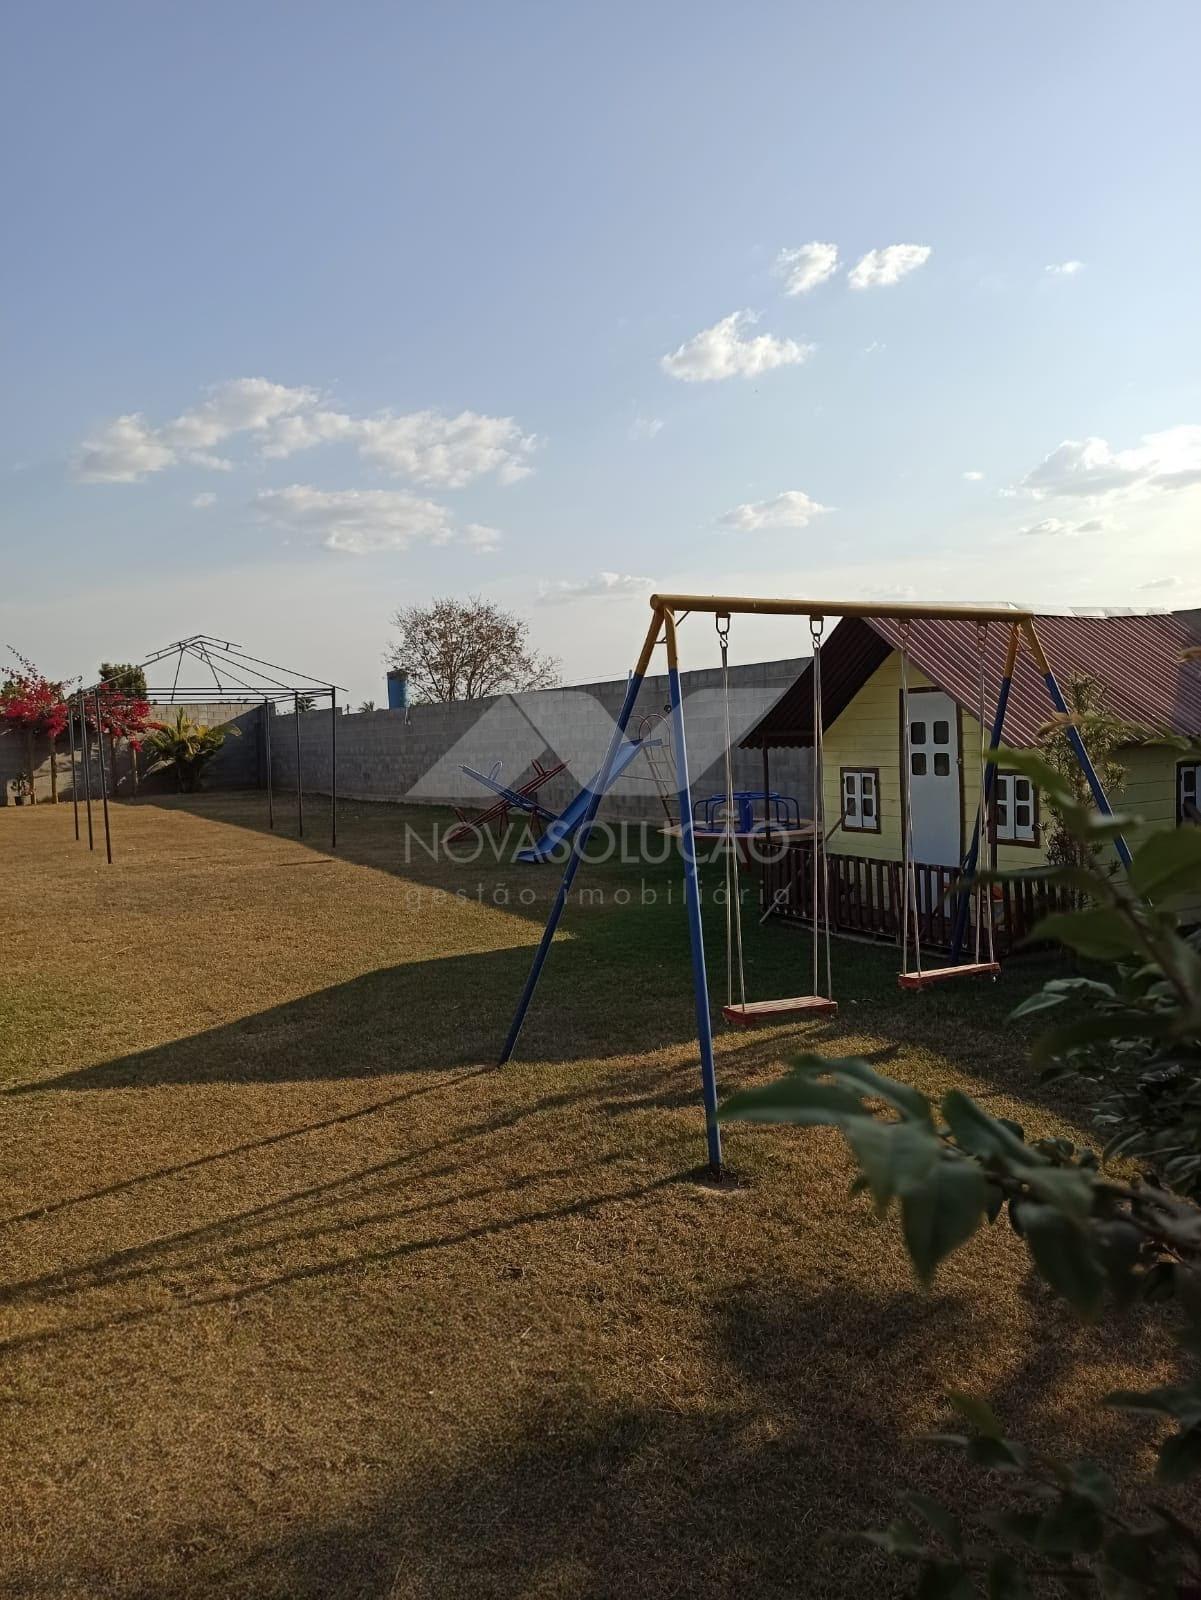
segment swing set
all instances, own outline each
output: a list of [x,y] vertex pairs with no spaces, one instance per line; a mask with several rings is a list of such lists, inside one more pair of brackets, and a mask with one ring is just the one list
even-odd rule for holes
[[[651,623],[627,687],[595,789],[573,839],[563,874],[500,1056],[501,1066],[512,1057],[580,864],[655,648],[662,642],[666,649],[687,912],[709,1170],[720,1176],[722,1161],[710,1004],[694,826],[678,654],[678,627],[693,613],[714,615],[720,645],[725,713],[725,805],[714,814],[724,822],[727,999],[721,1014],[733,1026],[746,1027],[799,1018],[812,1021],[837,1014],[833,986],[823,762],[822,642],[828,616],[890,620],[898,625],[904,749],[901,989],[916,990],[960,978],[997,976],[991,900],[977,873],[982,839],[987,842],[995,769],[1018,650],[1024,643],[1046,685],[1051,708],[1069,718],[1069,709],[1037,632],[1033,613],[1012,607],[654,594]],[[728,674],[730,617],[739,614],[808,617],[812,647],[813,733],[810,909],[812,917],[810,992],[785,998],[747,1001],[738,876],[739,809],[734,788]],[[950,963],[923,968],[919,930],[924,907],[915,868],[910,776],[913,760],[909,691],[908,627],[917,619],[975,624],[980,734],[980,787],[972,841],[962,863]],[[985,655],[990,624],[1008,627],[1008,638],[991,729],[987,737]],[[1110,804],[1077,728],[1069,721],[1064,729],[1100,813],[1112,815]],[[960,960],[974,903],[974,959]],[[1125,868],[1130,866],[1130,851],[1120,835],[1114,845]]]

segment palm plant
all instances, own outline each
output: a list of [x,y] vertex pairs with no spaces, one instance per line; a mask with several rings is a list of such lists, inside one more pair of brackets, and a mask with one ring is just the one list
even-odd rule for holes
[[240,733],[236,727],[223,728],[212,727],[196,722],[181,707],[170,722],[153,724],[143,747],[149,754],[152,770],[159,767],[174,766],[180,792],[192,793],[197,787],[202,770],[222,747],[228,734],[238,737]]

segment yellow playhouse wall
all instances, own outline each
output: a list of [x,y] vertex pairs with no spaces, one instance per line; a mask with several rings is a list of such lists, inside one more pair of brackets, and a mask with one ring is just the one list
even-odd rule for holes
[[[900,783],[900,657],[893,651],[825,733],[824,803],[832,832],[829,839],[830,852],[899,861],[903,858]],[[1132,848],[1153,828],[1175,825],[1175,751],[1150,745],[1121,752],[1121,763],[1128,769],[1125,785],[1112,799],[1116,809],[1133,811],[1146,821],[1129,836]],[[878,768],[880,833],[850,831],[833,827],[841,812],[840,768]],[[975,716],[962,712],[962,752],[963,840],[969,842],[975,821],[980,781],[980,724]],[[998,848],[998,867],[1017,870],[1037,865],[1045,858],[1040,844],[1036,847],[1002,843]],[[936,687],[911,664],[909,672],[910,689]]]

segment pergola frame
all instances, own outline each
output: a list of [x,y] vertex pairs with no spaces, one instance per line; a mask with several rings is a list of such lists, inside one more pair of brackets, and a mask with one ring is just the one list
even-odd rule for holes
[[[501,1066],[512,1057],[595,822],[600,803],[611,782],[614,764],[656,645],[665,643],[680,812],[680,827],[709,1170],[716,1178],[723,1169],[712,1031],[679,665],[678,628],[691,612],[727,618],[736,614],[807,617],[813,625],[844,617],[882,618],[903,623],[923,619],[999,623],[1008,626],[1009,635],[991,735],[990,751],[1000,746],[1017,653],[1024,642],[1043,678],[1053,710],[1070,719],[1070,711],[1037,632],[1034,613],[1016,607],[945,603],[890,603],[821,599],[788,599],[680,594],[651,595],[652,619],[628,684],[589,806],[579,826],[500,1057]],[[1100,813],[1112,815],[1110,803],[1076,726],[1069,720],[1064,729]],[[962,865],[970,888],[976,874],[983,815],[994,785],[995,762],[990,756],[986,763],[983,806],[978,808],[972,843]],[[954,961],[966,927],[968,893],[962,895],[956,923]],[[1118,836],[1114,846],[1127,869],[1132,859],[1124,837]]]
[[[304,838],[303,777],[299,718],[301,700],[328,701],[330,753],[330,849],[337,845],[337,697],[341,687],[252,656],[233,643],[198,633],[152,652],[138,666],[143,670],[176,659],[170,687],[147,684],[145,698],[153,703],[184,706],[222,701],[262,704],[269,829],[276,829],[271,742],[271,708],[290,701],[297,719],[295,726],[297,837]],[[82,758],[84,799],[88,848],[95,849],[91,771],[87,715],[94,714],[106,856],[109,865],[113,861],[108,774],[105,764],[103,735],[100,731],[103,700],[109,685],[118,681],[112,677],[78,689],[68,696],[68,727],[75,839],[81,838],[76,729]],[[186,658],[190,670],[197,663],[214,678],[212,686],[179,681]]]

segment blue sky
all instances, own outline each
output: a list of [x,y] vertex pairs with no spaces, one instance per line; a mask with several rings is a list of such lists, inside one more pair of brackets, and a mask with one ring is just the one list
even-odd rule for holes
[[[4,341],[1,635],[55,673],[89,670],[102,655],[135,657],[179,635],[206,630],[378,698],[390,612],[436,593],[483,592],[524,613],[569,680],[623,674],[635,652],[651,587],[1139,606],[1201,604],[1201,321],[1198,314],[1201,14],[1192,3],[1108,4],[563,4],[110,4],[21,6],[11,17],[3,72]],[[799,626],[749,623],[733,646],[741,660],[800,651]],[[697,631],[691,659],[712,660],[712,639]]]

